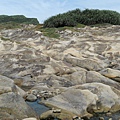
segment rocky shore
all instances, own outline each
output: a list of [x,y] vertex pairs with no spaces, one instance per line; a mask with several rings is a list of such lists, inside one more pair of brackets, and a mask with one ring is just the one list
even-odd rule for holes
[[[63,120],[67,119],[69,120],[76,116],[83,118],[85,117],[89,118],[99,113],[113,114],[114,113],[120,111],[120,26],[110,25],[109,26],[95,27],[91,27],[87,26],[83,28],[78,28],[66,29],[62,30],[56,29],[56,33],[60,35],[59,39],[45,37],[41,31],[37,31],[29,26],[28,25],[29,29],[26,27],[20,29],[16,29],[2,30],[0,32],[0,94],[0,119],[3,120],[20,120],[24,119],[26,120],[31,117],[38,119],[35,113],[25,102],[25,100],[34,101],[38,98],[42,100],[41,102],[47,105],[52,108],[58,109],[62,112],[57,113],[58,118]],[[45,115],[53,115],[44,113],[39,117],[48,117]],[[27,91],[22,88],[30,88]]]

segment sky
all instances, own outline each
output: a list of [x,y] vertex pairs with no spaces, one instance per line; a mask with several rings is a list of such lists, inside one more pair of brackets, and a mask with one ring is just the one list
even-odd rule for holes
[[57,14],[66,12],[70,10],[74,10],[74,9],[78,8],[82,10],[87,9],[100,9],[113,10],[119,12],[120,12],[120,0],[0,0],[0,15],[25,15],[26,17],[33,18],[37,18],[41,24],[42,23],[45,22],[43,21],[50,17]]

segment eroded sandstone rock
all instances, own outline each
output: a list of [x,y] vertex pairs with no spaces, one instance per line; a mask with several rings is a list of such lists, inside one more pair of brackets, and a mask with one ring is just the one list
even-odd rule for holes
[[[74,113],[82,115],[86,114],[90,111],[94,112],[103,111],[108,111],[108,109],[112,112],[119,110],[119,96],[120,84],[119,80],[120,64],[120,38],[119,40],[120,32],[120,26],[111,26],[93,27],[87,26],[83,28],[74,28],[70,30],[67,29],[60,31],[56,29],[56,32],[60,35],[60,39],[49,38],[43,35],[43,33],[39,31],[35,31],[34,29],[26,29],[24,28],[20,29],[8,30],[1,30],[0,33],[1,38],[0,41],[0,91],[0,97],[7,94],[14,99],[18,99],[14,96],[24,96],[25,92],[17,86],[21,86],[23,89],[27,88],[29,94],[30,94],[47,98],[53,105],[53,100],[56,101],[57,106],[68,110],[72,108]],[[14,114],[10,115],[6,110],[0,112],[0,116],[5,116],[7,120],[8,118],[15,119]],[[102,106],[97,109],[96,105],[98,104]],[[94,101],[95,104],[92,104],[92,100]],[[8,97],[4,96],[6,100]],[[79,107],[82,110],[78,110]],[[21,115],[25,114],[23,112]],[[72,100],[72,103],[69,101]],[[73,106],[77,106],[76,108]]]
[[110,68],[105,68],[107,69],[103,69],[100,73],[105,76],[114,80],[118,82],[120,82],[120,71],[119,70],[115,70]]
[[86,84],[75,86],[74,87],[69,89],[65,92],[52,98],[48,99],[45,101],[44,102],[45,104],[49,104],[74,113],[81,116],[83,115],[83,116],[87,114],[87,113],[91,113],[91,114],[95,112],[95,113],[100,112],[98,113],[107,112],[115,112],[119,110],[120,110],[120,92],[116,89],[107,85],[105,85],[101,83],[86,83]]
[[26,94],[25,93],[22,89],[15,85],[13,80],[7,77],[0,75],[0,119],[13,119],[11,120],[17,119],[21,119],[27,117],[34,117],[32,116],[36,117],[36,115],[34,111],[27,105],[22,97]]

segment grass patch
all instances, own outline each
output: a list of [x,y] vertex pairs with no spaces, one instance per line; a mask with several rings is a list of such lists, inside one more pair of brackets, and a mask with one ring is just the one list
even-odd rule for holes
[[1,40],[6,41],[10,41],[10,39],[9,38],[1,37]]
[[10,29],[21,28],[21,25],[18,23],[10,22],[6,22],[8,23],[0,23],[0,30],[5,29]]
[[90,25],[90,27],[107,27],[113,25],[108,23],[102,23],[104,24],[100,24]]
[[40,31],[42,32],[44,36],[46,36],[50,38],[54,38],[59,39],[60,36],[58,32],[57,28],[43,28],[42,25],[40,25],[40,24],[36,26],[35,29],[35,30]]
[[61,27],[57,28],[59,32],[60,31],[63,31],[67,29],[73,31],[74,27],[73,27],[63,26],[65,27]]
[[86,26],[83,24],[78,23],[76,26],[78,28],[84,28]]
[[50,37],[51,38],[56,38],[57,39],[61,36],[56,32],[58,31],[54,28],[45,28],[40,30],[42,31],[40,32],[43,32],[44,36]]
[[38,24],[40,25],[37,25],[34,29],[38,31],[41,31],[42,32],[44,36],[46,36],[50,38],[54,38],[59,39],[60,35],[59,32],[64,31],[67,29],[67,30],[76,31],[75,28],[83,28],[86,26],[82,24],[77,24],[77,26],[73,27],[66,26],[62,27],[54,28],[45,28],[44,29],[43,24]]

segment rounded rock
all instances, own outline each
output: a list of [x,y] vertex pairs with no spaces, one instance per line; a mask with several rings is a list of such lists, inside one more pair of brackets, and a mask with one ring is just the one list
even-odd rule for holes
[[27,101],[31,101],[32,102],[37,100],[37,97],[36,96],[32,94],[28,94],[28,96],[26,98]]
[[24,118],[26,119],[21,119],[24,120],[38,120],[35,118]]

